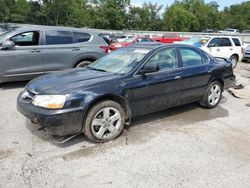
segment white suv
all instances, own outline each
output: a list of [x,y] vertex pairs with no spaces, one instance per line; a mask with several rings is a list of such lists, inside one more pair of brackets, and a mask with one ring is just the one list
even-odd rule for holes
[[233,68],[235,68],[238,61],[241,61],[243,56],[243,45],[240,39],[241,38],[236,37],[226,36],[208,36],[206,37],[202,37],[200,40],[199,44],[201,49],[205,51],[215,57],[226,58],[231,60]]

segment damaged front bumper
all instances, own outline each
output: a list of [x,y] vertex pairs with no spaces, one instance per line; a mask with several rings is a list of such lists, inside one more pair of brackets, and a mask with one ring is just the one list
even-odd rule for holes
[[79,133],[82,132],[83,123],[84,115],[84,111],[83,107],[77,107],[73,108],[52,110],[53,109],[47,109],[35,106],[29,103],[24,103],[19,100],[20,96],[19,96],[17,100],[17,107],[18,111],[29,119],[34,123],[38,124],[43,127],[48,134],[53,135],[62,136]]

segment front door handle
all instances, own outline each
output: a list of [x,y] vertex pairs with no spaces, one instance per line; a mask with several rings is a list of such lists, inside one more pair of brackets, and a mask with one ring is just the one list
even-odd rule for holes
[[219,50],[221,49],[216,49],[217,52],[221,51]]
[[174,79],[176,80],[181,79],[181,76],[176,76]]

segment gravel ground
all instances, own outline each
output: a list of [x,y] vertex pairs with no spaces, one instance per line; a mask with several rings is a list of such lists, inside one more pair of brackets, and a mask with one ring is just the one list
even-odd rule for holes
[[[130,128],[124,132],[122,136],[115,140],[104,144],[95,144],[88,142],[82,134],[64,144],[60,145],[53,143],[52,138],[43,132],[37,130],[37,126],[32,124],[16,110],[16,96],[26,84],[24,82],[1,84],[0,86],[0,187],[54,187],[172,187],[250,187],[250,107],[246,106],[250,99],[240,99],[234,97],[225,91],[221,103],[217,108],[210,110],[204,109],[195,104],[191,104],[141,117],[133,120]],[[240,91],[250,94],[250,64],[240,63],[235,71],[239,82],[246,86]]]

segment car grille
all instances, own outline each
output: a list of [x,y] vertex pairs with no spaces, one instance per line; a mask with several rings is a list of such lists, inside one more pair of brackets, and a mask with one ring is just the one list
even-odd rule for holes
[[19,100],[21,101],[19,102],[27,103],[31,103],[32,102],[36,95],[33,93],[26,90],[24,91],[23,91],[21,95]]

